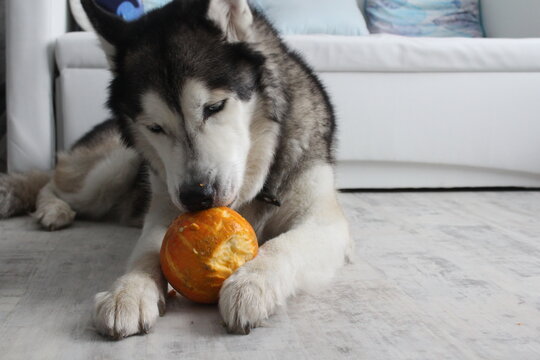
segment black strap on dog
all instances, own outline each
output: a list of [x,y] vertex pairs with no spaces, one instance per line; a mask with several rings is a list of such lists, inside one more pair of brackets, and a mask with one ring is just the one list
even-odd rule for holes
[[270,193],[266,187],[264,187],[261,191],[256,197],[257,200],[273,205],[279,207],[281,206],[281,203],[276,196]]

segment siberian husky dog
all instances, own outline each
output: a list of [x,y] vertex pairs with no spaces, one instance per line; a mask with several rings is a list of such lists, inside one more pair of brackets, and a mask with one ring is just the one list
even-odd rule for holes
[[225,281],[220,293],[219,309],[228,330],[233,333],[248,334],[251,328],[258,326],[292,295],[299,291],[319,288],[352,256],[353,248],[347,222],[337,200],[333,173],[335,119],[330,101],[320,82],[300,57],[287,48],[263,15],[249,6],[246,0],[177,0],[133,22],[126,23],[104,11],[91,0],[81,0],[86,12],[104,47],[113,73],[108,102],[113,118],[93,129],[68,152],[59,154],[55,171],[51,174],[34,173],[1,177],[0,194],[3,198],[0,215],[4,217],[32,210],[40,223],[51,230],[69,226],[76,216],[97,219],[112,217],[124,223],[137,224],[141,219],[143,229],[124,274],[106,291],[95,295],[94,320],[96,329],[103,334],[117,339],[148,331],[164,311],[167,285],[160,268],[158,251],[169,223],[182,212],[225,206],[236,209],[252,224],[262,245],[258,256],[244,265]]

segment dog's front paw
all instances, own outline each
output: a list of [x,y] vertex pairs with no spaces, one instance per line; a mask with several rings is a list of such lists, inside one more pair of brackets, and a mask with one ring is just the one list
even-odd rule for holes
[[281,305],[285,299],[284,293],[280,288],[281,284],[276,280],[275,275],[268,271],[264,271],[261,267],[251,266],[257,259],[241,267],[230,277],[225,281],[220,292],[219,308],[228,332],[236,334],[249,334],[251,329],[258,326],[274,312],[276,306]]
[[103,335],[111,337],[115,339],[120,339],[132,335],[142,333],[147,333],[151,327],[155,324],[157,318],[165,312],[165,303],[164,294],[157,282],[147,274],[134,273],[125,275],[117,280],[110,291],[98,293],[95,297],[94,322],[97,331]]

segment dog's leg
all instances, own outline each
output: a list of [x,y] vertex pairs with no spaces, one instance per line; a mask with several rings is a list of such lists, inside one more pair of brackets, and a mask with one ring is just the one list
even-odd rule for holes
[[86,174],[81,183],[80,189],[72,192],[68,191],[62,191],[58,194],[64,199],[76,210],[83,216],[95,219],[99,219],[109,213],[114,206],[118,204],[120,198],[130,190],[133,186],[134,181],[140,168],[141,161],[140,156],[136,153],[134,149],[128,148],[120,147],[115,149],[111,149],[109,152],[93,162],[85,172]]
[[34,211],[36,204],[36,199],[41,188],[48,182],[50,177],[49,173],[35,171],[33,172],[18,174],[0,174],[0,218],[6,218],[27,213]]
[[298,290],[318,288],[328,282],[352,251],[347,222],[337,201],[333,183],[333,174],[330,166],[318,166],[303,176],[293,188],[294,196],[284,201],[280,214],[294,212],[293,207],[304,212],[300,222],[295,225],[291,229],[268,241],[262,246],[257,257],[240,268],[225,282],[220,294],[220,311],[229,331],[235,333],[248,334],[251,328],[257,326],[273,312],[277,306],[284,304],[286,299]]
[[67,203],[56,195],[54,189],[55,185],[52,179],[48,184],[43,187],[39,193],[36,204],[36,211],[32,214],[44,228],[52,231],[64,228],[72,224],[76,215],[76,214]]
[[164,235],[170,222],[178,213],[170,201],[169,195],[165,191],[158,192],[153,183],[152,190],[152,199],[149,212],[145,220],[143,230],[128,264],[128,271],[114,283],[109,291],[98,293],[95,298],[94,323],[98,332],[116,339],[120,339],[138,333],[147,333],[155,323],[158,316],[163,314],[165,309],[165,295],[167,284],[161,272],[159,260],[159,252]]

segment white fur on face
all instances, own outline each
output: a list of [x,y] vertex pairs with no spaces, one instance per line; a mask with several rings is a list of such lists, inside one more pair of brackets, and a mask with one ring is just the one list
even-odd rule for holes
[[[185,168],[181,165],[186,163],[186,155],[184,147],[177,142],[178,134],[182,134],[182,120],[178,113],[172,110],[161,98],[156,92],[148,92],[142,96],[142,103],[143,113],[140,115],[135,123],[135,144],[138,149],[148,161],[152,169],[156,171],[160,179],[166,184],[171,199],[176,206],[182,209],[181,205],[178,198],[178,190],[179,184],[176,180],[185,176]],[[154,125],[160,125],[164,130],[165,134],[156,134],[151,132],[148,127]]]
[[[203,183],[211,186],[216,190],[213,206],[223,206],[231,204],[237,197],[242,186],[250,144],[250,126],[255,99],[246,102],[238,99],[234,93],[220,89],[209,89],[203,82],[189,78],[183,85],[179,100],[182,111],[181,115],[172,109],[154,92],[145,93],[142,101],[143,113],[136,121],[137,132],[136,141],[138,147],[167,186],[172,201],[178,208],[185,210],[179,199],[179,191],[182,186]],[[204,107],[226,100],[226,105],[222,111],[204,119]],[[155,124],[161,126],[165,133],[159,134],[152,133],[147,127]]]

